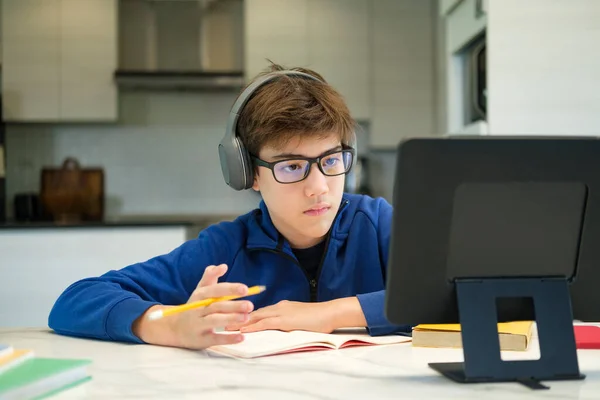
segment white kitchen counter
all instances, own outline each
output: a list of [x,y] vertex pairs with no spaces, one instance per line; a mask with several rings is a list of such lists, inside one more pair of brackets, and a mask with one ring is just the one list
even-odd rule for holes
[[0,327],[20,326],[25,327],[34,327],[47,326],[47,317],[56,299],[67,286],[79,279],[100,275],[112,269],[119,269],[136,262],[144,261],[155,256],[168,252],[182,244],[188,237],[188,227],[184,224],[138,224],[120,225],[101,224],[96,226],[58,227],[47,226],[7,227],[0,230]]
[[[410,343],[282,355],[252,360],[229,359],[211,355],[204,351],[194,351],[147,345],[132,345],[63,337],[42,329],[28,330],[16,329],[0,330],[0,342],[10,344],[17,348],[32,348],[39,357],[83,358],[92,360],[89,370],[92,380],[58,394],[52,399],[212,399],[259,400],[282,399],[288,400],[409,399],[459,399],[463,400],[546,399],[600,399],[600,350],[578,350],[579,366],[586,379],[573,381],[546,381],[549,390],[533,390],[517,383],[473,384],[458,384],[443,377],[429,367],[428,362],[462,361],[462,350],[414,348]],[[533,338],[528,352],[504,352],[503,358],[510,359],[532,358],[535,354],[537,338]]]

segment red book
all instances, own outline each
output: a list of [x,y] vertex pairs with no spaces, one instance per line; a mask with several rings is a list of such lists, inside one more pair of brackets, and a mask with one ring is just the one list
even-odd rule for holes
[[596,326],[574,326],[575,340],[577,349],[600,349],[600,327]]

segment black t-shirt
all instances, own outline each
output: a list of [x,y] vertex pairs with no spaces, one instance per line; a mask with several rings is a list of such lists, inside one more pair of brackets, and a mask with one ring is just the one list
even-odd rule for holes
[[315,280],[318,278],[317,275],[318,270],[325,248],[326,240],[324,240],[316,245],[312,247],[304,249],[293,249],[294,254],[298,260],[301,266],[305,271],[309,277],[310,280]]

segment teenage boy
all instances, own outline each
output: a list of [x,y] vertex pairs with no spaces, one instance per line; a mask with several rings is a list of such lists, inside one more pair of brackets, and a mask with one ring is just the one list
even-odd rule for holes
[[[243,334],[217,334],[215,328],[239,329],[242,333],[268,329],[328,332],[344,327],[366,327],[372,336],[410,330],[410,326],[393,326],[384,317],[384,292],[392,214],[392,208],[384,199],[343,193],[345,178],[355,159],[355,124],[342,97],[317,72],[300,68],[288,70],[273,64],[270,70],[258,76],[242,93],[232,109],[227,132],[219,147],[223,173],[227,183],[235,189],[252,188],[263,196],[259,208],[239,217],[234,221],[215,224],[202,231],[196,239],[186,242],[171,252],[94,278],[84,279],[69,286],[57,300],[49,316],[49,326],[58,333],[67,335],[198,349],[243,341]],[[147,318],[150,312],[201,299],[230,295],[243,295],[254,285],[266,285],[266,291],[242,300],[218,302],[206,307],[155,320]]]

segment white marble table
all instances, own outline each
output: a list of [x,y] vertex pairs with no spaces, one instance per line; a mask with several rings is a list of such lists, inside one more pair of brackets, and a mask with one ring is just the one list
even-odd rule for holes
[[[579,350],[580,369],[588,377],[583,381],[545,382],[551,390],[532,390],[517,383],[495,384],[458,384],[444,378],[428,367],[427,362],[462,361],[462,351],[458,349],[434,349],[414,348],[409,344],[292,354],[252,360],[235,360],[200,352],[146,345],[132,345],[63,337],[44,329],[1,329],[0,343],[9,343],[16,347],[34,349],[38,356],[93,359],[90,369],[92,380],[57,395],[53,399],[211,399],[227,400],[274,399],[297,400],[370,399],[504,399],[600,399],[600,350]],[[537,344],[535,338],[528,353],[504,353],[503,359],[531,358],[536,356]]]

